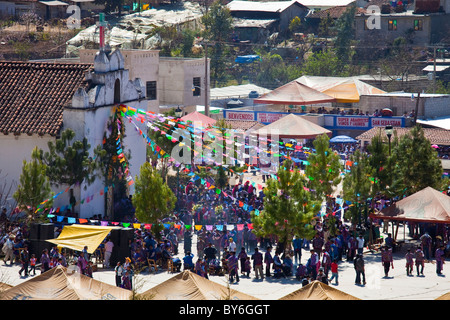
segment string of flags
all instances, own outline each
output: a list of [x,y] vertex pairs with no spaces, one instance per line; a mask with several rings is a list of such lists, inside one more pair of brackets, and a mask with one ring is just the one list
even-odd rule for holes
[[[117,226],[127,228],[142,229],[151,230],[154,224],[148,223],[117,222],[111,221],[105,221],[93,219],[87,219],[71,217],[60,216],[60,215],[49,214],[46,216],[50,219],[56,218],[56,222],[63,223],[66,219],[68,224],[92,224],[104,226]],[[194,224],[166,223],[162,223],[165,229],[169,229],[173,228],[181,231],[193,229],[199,231],[203,229],[209,231],[216,229],[220,231],[230,231],[235,230],[240,231],[244,230],[245,226],[249,229],[253,229],[253,223],[220,224]]]
[[[133,120],[133,118],[142,123],[146,123],[147,127],[159,132],[173,142],[179,142],[172,135],[168,134],[165,130],[181,128],[190,130],[193,134],[194,138],[188,137],[193,141],[198,143],[195,139],[194,129],[191,124],[176,118],[134,108],[129,106],[119,105],[116,110],[122,117],[126,117],[152,149],[152,151],[160,157],[169,158],[169,160],[174,166],[178,167],[182,165],[174,159],[164,150],[159,146],[145,133],[141,130]],[[206,185],[207,189],[215,189],[216,194],[228,197],[242,209],[250,212],[254,211],[255,215],[259,215],[259,210],[236,198],[205,180],[200,177],[188,169],[191,182],[200,179],[202,185]],[[126,179],[129,185],[134,183],[133,179],[128,169],[126,157],[123,150],[120,128],[122,124],[117,117],[118,124],[117,153],[119,160],[123,165],[126,175]],[[261,142],[266,143],[289,150],[301,151],[307,154],[312,153],[309,148],[298,146],[280,141],[273,141],[270,139],[266,138],[264,139],[257,139]],[[268,150],[267,152],[277,157],[284,157],[307,165],[311,164],[306,160],[297,159],[286,153],[274,153]],[[71,186],[53,196],[53,197],[42,202],[38,207],[36,212],[44,210],[42,207],[48,200],[56,198],[65,192],[69,191],[73,186]],[[51,208],[49,214],[53,215],[71,208],[71,204],[66,206],[55,208]],[[92,201],[97,192],[85,198],[78,201],[75,205]],[[257,167],[253,166],[255,170],[261,170],[263,174],[270,175],[272,178],[277,179],[277,175]],[[258,190],[263,190],[263,185],[251,181],[252,186]],[[239,175],[243,174],[224,166],[223,168],[235,174]],[[98,192],[99,195],[104,195],[107,191],[109,187],[105,187]],[[346,167],[350,167],[354,164],[350,161],[346,161]],[[207,129],[224,129],[222,128],[213,126]],[[232,143],[224,137],[223,139],[227,144]],[[257,147],[257,151],[266,151]],[[249,173],[251,165],[247,164]],[[307,187],[303,187],[307,191],[311,191]],[[245,145],[244,150],[250,146]],[[206,129],[200,127],[200,131]],[[350,172],[347,168],[344,172]],[[311,176],[306,178],[312,180]],[[159,128],[158,125],[166,129]],[[340,175],[344,175],[343,171]],[[233,157],[232,160],[237,160]],[[203,155],[204,158],[208,158]],[[206,133],[211,134],[211,132]]]

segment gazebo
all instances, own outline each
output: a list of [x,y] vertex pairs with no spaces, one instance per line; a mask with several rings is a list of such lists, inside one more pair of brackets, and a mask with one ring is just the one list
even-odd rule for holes
[[274,122],[267,125],[253,132],[252,135],[273,137],[271,136],[277,135],[279,139],[313,139],[322,134],[326,134],[331,138],[332,131],[322,127],[304,118],[304,117],[293,114],[289,114]]
[[[421,223],[437,223],[450,224],[450,198],[449,196],[430,187],[427,187],[379,211],[375,212],[370,215],[371,218],[395,221],[407,221]],[[397,231],[393,234],[395,239],[397,235]]]
[[182,121],[187,122],[191,122],[195,124],[199,124],[203,127],[206,128],[212,126],[216,123],[216,120],[205,115],[197,111],[190,113],[182,117],[181,118]]

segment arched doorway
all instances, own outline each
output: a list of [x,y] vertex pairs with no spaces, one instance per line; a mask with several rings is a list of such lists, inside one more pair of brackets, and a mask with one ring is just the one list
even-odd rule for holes
[[116,79],[114,86],[114,104],[116,104],[120,103],[121,99],[120,94],[120,80],[118,79]]

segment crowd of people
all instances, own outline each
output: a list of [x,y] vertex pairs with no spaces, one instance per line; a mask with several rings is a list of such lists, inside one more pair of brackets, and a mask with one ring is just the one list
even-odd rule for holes
[[[334,114],[342,116],[369,116],[374,117],[393,116],[392,112],[387,110],[383,111],[383,109],[376,109],[374,112],[364,111],[357,108],[356,109],[350,108],[331,108],[319,107],[316,109],[311,109],[307,112],[314,114]],[[414,118],[415,114],[414,109],[409,112],[405,112],[401,115],[406,118]]]
[[[110,238],[105,239],[93,256],[86,251],[76,252],[69,262],[64,252],[58,251],[56,247],[33,255],[29,253],[29,231],[25,222],[8,222],[5,208],[0,216],[1,234],[0,242],[5,262],[22,264],[19,275],[35,275],[37,266],[43,272],[59,265],[66,266],[70,263],[76,266],[80,273],[92,277],[94,268],[93,258],[102,260],[105,268],[114,268],[116,276],[116,285],[128,289],[132,289],[132,277],[138,271],[154,267],[148,262],[153,261],[160,269],[173,266],[174,270],[188,269],[204,277],[228,274],[230,282],[239,282],[240,278],[253,276],[260,280],[270,277],[295,279],[305,285],[314,280],[339,285],[339,264],[344,260],[353,264],[356,273],[355,284],[365,284],[364,261],[364,248],[380,239],[379,227],[383,227],[383,233],[387,233],[387,221],[373,221],[368,218],[359,226],[348,225],[341,213],[345,203],[334,197],[325,211],[336,213],[331,217],[318,215],[312,222],[316,235],[311,239],[294,238],[289,247],[284,247],[275,236],[257,237],[253,230],[250,212],[254,210],[263,210],[264,192],[249,181],[244,181],[241,176],[234,184],[225,185],[220,193],[208,187],[216,182],[210,177],[206,177],[203,182],[189,181],[184,188],[178,185],[174,190],[177,200],[174,213],[162,220],[165,228],[159,233],[146,229],[135,229],[134,237],[130,244],[130,255],[113,266],[110,262],[114,244]],[[445,258],[450,253],[448,227],[442,224],[433,225],[408,222],[407,227],[412,238],[420,242],[419,247],[410,249],[405,256],[407,274],[412,275],[414,264],[418,275],[423,275],[424,261],[436,260],[436,272],[440,275]],[[380,249],[381,258],[386,278],[393,263],[392,255],[399,245],[388,235]],[[390,204],[391,200],[378,195],[370,202],[371,210],[377,205],[379,210]],[[351,154],[356,147],[350,144],[341,146],[345,152]],[[124,200],[128,207],[132,202],[131,197]],[[131,214],[127,221],[138,222]],[[183,243],[184,252],[179,252],[179,243]],[[62,229],[55,228],[55,239]],[[301,153],[293,153],[294,157],[302,157]],[[192,244],[194,236],[196,240],[195,251]]]

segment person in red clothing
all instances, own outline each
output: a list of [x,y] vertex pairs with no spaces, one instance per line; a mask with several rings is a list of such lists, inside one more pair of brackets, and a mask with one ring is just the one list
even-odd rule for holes
[[337,260],[333,260],[330,267],[331,267],[331,271],[332,275],[330,279],[329,280],[330,285],[333,279],[335,279],[335,285],[338,285],[338,265]]

